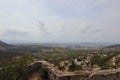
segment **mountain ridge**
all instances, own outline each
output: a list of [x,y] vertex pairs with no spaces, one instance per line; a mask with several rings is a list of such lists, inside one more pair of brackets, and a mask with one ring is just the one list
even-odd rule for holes
[[4,42],[0,40],[0,47],[4,47],[11,46],[5,42]]

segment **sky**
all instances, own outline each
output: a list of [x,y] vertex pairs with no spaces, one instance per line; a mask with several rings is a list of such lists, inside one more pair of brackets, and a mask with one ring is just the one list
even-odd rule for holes
[[65,42],[69,43],[90,42],[116,42],[120,43],[120,0],[0,0],[0,40],[2,40],[14,43],[24,42],[25,43],[29,42],[36,43],[50,43]]

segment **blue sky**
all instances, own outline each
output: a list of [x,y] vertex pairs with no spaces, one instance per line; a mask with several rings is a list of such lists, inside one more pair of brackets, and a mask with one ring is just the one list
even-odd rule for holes
[[44,42],[48,43],[55,42],[67,42],[71,43],[84,42],[116,42],[120,43],[120,4],[120,0],[0,0],[0,39],[3,40],[10,42],[34,42],[32,43],[40,42],[40,43]]

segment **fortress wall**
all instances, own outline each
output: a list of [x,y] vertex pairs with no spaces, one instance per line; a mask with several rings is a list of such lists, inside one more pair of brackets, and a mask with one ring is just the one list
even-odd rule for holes
[[[81,73],[77,74],[73,72],[70,74],[65,73],[67,72],[60,74],[59,71],[55,70],[53,67],[47,66],[48,70],[48,74],[49,80],[120,80],[120,69],[108,70],[102,70],[95,72]],[[37,67],[40,67],[41,63],[44,65],[43,62],[35,62],[37,63],[32,64],[30,68],[31,68],[33,72],[35,70],[39,68]]]
[[53,72],[51,68],[48,68],[48,76],[49,80],[59,80],[59,76],[58,78],[57,74],[55,74],[54,70]]
[[59,80],[88,80],[90,79],[86,76],[75,75],[73,76],[69,76],[59,77]]
[[55,72],[52,68],[48,68],[48,74],[49,80],[89,80],[89,76],[88,78],[89,74],[79,75],[74,75],[76,74],[72,75],[68,75],[64,74],[66,75],[62,74],[62,75],[56,73],[58,72]]
[[112,72],[108,74],[101,73],[103,74],[95,74],[89,78],[91,79],[89,80],[120,80],[120,72],[112,73]]
[[104,70],[106,71],[102,70],[99,72],[92,73],[86,74],[83,73],[78,75],[79,74],[69,75],[65,76],[64,74],[60,75],[59,75],[55,73],[54,74],[54,70],[53,72],[49,67],[50,70],[48,70],[49,78],[49,80],[120,80],[120,72],[119,68],[117,72],[117,70],[113,71],[115,70],[111,71],[107,70],[108,71]]

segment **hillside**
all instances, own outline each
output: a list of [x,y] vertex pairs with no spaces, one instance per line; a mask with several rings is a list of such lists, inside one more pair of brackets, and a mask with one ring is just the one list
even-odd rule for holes
[[105,48],[120,48],[120,44],[114,44],[116,45],[112,45]]
[[18,50],[14,49],[19,47],[12,45],[6,43],[2,41],[0,41],[0,58],[3,57],[10,57],[20,55],[24,53],[24,51],[20,50]]
[[10,46],[10,45],[2,41],[0,41],[0,47],[6,47]]
[[103,50],[109,51],[107,50],[111,51],[115,50],[119,51],[120,49],[120,44],[114,44],[116,45],[111,45],[103,48]]

